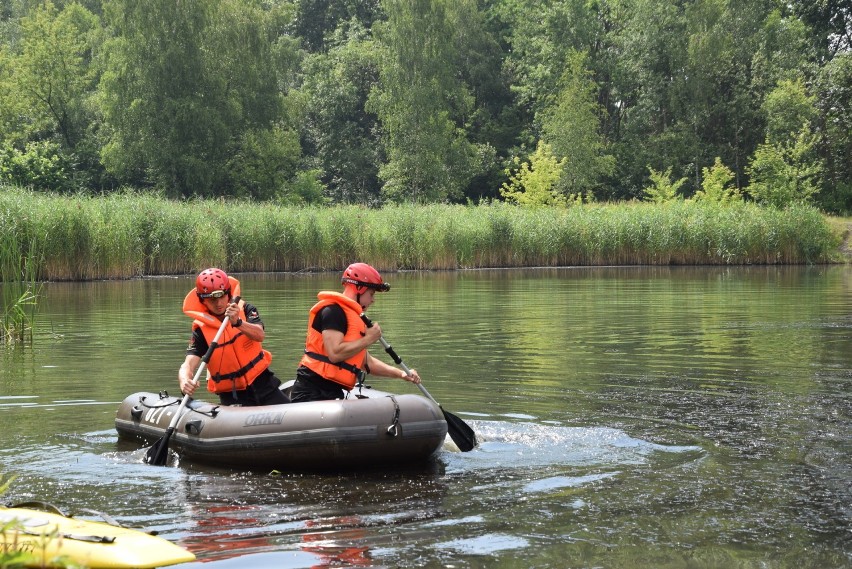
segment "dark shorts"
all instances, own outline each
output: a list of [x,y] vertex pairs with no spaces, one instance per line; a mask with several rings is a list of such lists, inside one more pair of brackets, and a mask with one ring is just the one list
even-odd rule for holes
[[346,391],[338,384],[322,377],[305,367],[301,366],[297,369],[296,379],[290,393],[291,402],[295,403],[300,402],[342,399],[346,397]]
[[281,382],[274,374],[271,370],[267,369],[250,385],[244,390],[233,392],[220,393],[219,398],[222,405],[230,406],[231,405],[254,406],[282,404],[290,402],[286,395],[279,389]]

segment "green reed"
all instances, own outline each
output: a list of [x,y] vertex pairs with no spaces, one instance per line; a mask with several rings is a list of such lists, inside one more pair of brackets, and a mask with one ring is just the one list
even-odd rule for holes
[[[679,201],[664,203],[589,204],[564,208],[528,208],[500,203],[471,206],[438,204],[424,205],[391,205],[377,210],[356,206],[321,208],[220,200],[170,201],[151,194],[121,193],[105,197],[45,195],[9,187],[0,189],[0,209],[3,213],[4,236],[11,234],[18,240],[2,240],[9,261],[1,267],[4,282],[19,271],[22,258],[30,260],[31,279],[82,280],[168,274],[190,274],[208,266],[220,266],[232,272],[255,272],[339,270],[356,259],[369,262],[384,270],[415,270],[496,267],[647,264],[788,264],[837,262],[838,239],[824,217],[815,209],[797,205],[780,211],[746,203],[728,205]],[[35,256],[35,237],[40,235],[39,254]]]
[[0,299],[2,303],[0,314],[0,342],[7,344],[17,344],[32,340],[32,333],[36,318],[38,299],[41,293],[41,284],[37,278],[38,271],[43,262],[43,237],[37,233],[29,222],[31,215],[25,207],[26,203],[20,200],[11,200],[0,205],[0,225],[3,229],[0,233]]

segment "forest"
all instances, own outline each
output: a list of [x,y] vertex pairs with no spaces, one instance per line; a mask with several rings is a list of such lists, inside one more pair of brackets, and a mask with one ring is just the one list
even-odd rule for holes
[[829,214],[852,213],[852,0],[53,0],[2,0],[0,7],[0,184],[54,193],[97,195],[143,190],[168,199],[235,198],[280,204],[458,204],[502,201],[570,206],[577,203],[706,198],[741,199],[776,206],[807,202]]

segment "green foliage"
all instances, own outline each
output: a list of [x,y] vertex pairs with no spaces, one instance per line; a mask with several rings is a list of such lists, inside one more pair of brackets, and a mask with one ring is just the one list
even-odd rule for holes
[[515,158],[516,169],[513,173],[507,172],[510,176],[508,182],[504,183],[501,189],[501,195],[509,201],[522,205],[565,205],[567,201],[564,195],[556,189],[556,185],[563,174],[566,159],[557,160],[548,144],[539,140],[536,150],[530,158],[529,162],[520,163],[520,158]]
[[287,59],[286,44],[270,41],[287,13],[265,9],[256,2],[199,0],[177,3],[166,0],[108,0],[104,6],[105,18],[117,32],[106,47],[106,68],[101,85],[103,109],[112,129],[111,138],[103,149],[103,160],[110,172],[131,183],[153,182],[155,186],[177,196],[229,194],[236,178],[253,176],[235,185],[238,194],[246,193],[259,198],[268,198],[280,192],[282,175],[291,176],[300,153],[295,134],[283,115],[285,107],[280,89],[279,64]]
[[664,172],[660,172],[654,169],[649,166],[651,186],[644,188],[644,200],[655,203],[662,203],[682,198],[678,192],[687,180],[686,178],[680,178],[679,180],[672,182],[671,177],[672,168],[670,167]]
[[817,113],[815,105],[816,98],[807,94],[804,86],[800,80],[781,80],[778,85],[767,97],[763,103],[762,108],[767,120],[766,142],[770,144],[784,144],[799,133],[803,125],[810,125],[815,118]]
[[34,189],[64,192],[75,190],[73,182],[69,178],[74,166],[61,154],[61,150],[58,144],[48,141],[40,142],[28,142],[23,152],[11,146],[0,149],[0,183],[30,187]]
[[356,34],[347,38],[331,48],[327,53],[314,55],[306,59],[306,76],[303,91],[308,102],[306,133],[310,144],[315,148],[315,161],[323,172],[322,178],[328,189],[328,195],[337,203],[371,203],[379,200],[378,166],[382,156],[376,115],[365,111],[366,100],[378,81],[378,63],[373,42],[362,38],[363,30]]
[[11,63],[14,94],[19,97],[18,108],[24,112],[15,126],[20,141],[47,134],[56,134],[66,147],[73,151],[87,134],[87,123],[93,119],[89,103],[94,91],[97,77],[92,53],[100,44],[101,30],[98,18],[78,3],[69,3],[59,11],[50,0],[35,5],[31,12],[21,19],[22,37],[19,50]]
[[751,183],[746,189],[747,193],[760,203],[777,207],[783,207],[793,203],[808,203],[819,190],[819,179],[822,169],[820,164],[812,159],[816,137],[807,127],[803,127],[791,144],[762,144],[756,151],[747,171],[751,178]]
[[815,86],[819,116],[818,123],[821,136],[818,151],[824,167],[822,188],[818,197],[820,204],[828,210],[839,213],[852,214],[852,135],[852,56],[851,52],[843,52],[838,54],[820,70]]
[[718,156],[710,169],[706,167],[702,169],[702,182],[701,189],[695,193],[694,199],[698,201],[709,201],[718,202],[723,204],[743,199],[740,193],[735,187],[727,185],[736,178],[734,172],[722,163]]
[[298,137],[294,131],[273,126],[272,128],[243,131],[241,139],[235,143],[235,153],[228,158],[225,170],[230,181],[230,194],[236,197],[269,200],[286,193],[287,189],[286,181],[296,176],[296,158],[300,153]]
[[380,85],[372,93],[367,107],[378,115],[382,125],[387,162],[379,168],[379,177],[385,182],[381,192],[390,200],[420,203],[460,198],[465,187],[477,173],[477,148],[467,140],[462,120],[471,112],[474,102],[467,86],[459,80],[455,72],[456,65],[461,63],[459,48],[468,30],[457,25],[462,21],[471,26],[478,25],[477,4],[474,0],[388,0],[383,4],[388,18],[376,31],[380,53]]
[[[799,165],[820,168],[820,175],[807,174],[820,191],[811,198],[822,207],[837,212],[852,211],[850,57],[841,2],[748,2],[656,0],[593,2],[586,0],[321,0],[84,0],[14,0],[0,10],[0,141],[8,169],[11,152],[61,158],[64,173],[51,190],[113,192],[125,186],[152,188],[171,197],[224,196],[284,202],[302,202],[321,186],[332,203],[463,202],[499,197],[503,169],[542,139],[567,163],[556,187],[565,195],[610,200],[642,198],[649,167],[686,179],[679,193],[704,192],[702,169],[717,157],[732,170],[738,190],[747,185],[750,162],[767,163],[765,143],[788,155],[804,123],[819,137]],[[28,144],[58,144],[57,152],[28,150]],[[42,183],[7,175],[4,179],[43,188]]]
[[584,66],[587,57],[581,53],[571,53],[560,83],[561,88],[552,104],[541,112],[543,138],[551,144],[555,155],[564,157],[564,173],[556,182],[558,190],[567,196],[574,195],[592,194],[594,189],[602,184],[603,180],[614,172],[614,156],[606,153],[606,143],[600,133],[601,117],[603,110],[597,102],[597,87],[591,78],[590,73]]

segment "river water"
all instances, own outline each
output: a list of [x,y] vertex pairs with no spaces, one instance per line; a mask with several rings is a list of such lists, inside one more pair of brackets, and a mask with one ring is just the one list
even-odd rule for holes
[[[181,300],[194,283],[189,277],[45,285],[33,346],[0,348],[0,474],[15,477],[2,502],[48,501],[69,512],[90,508],[105,512],[127,525],[151,529],[195,552],[199,560],[183,569],[342,567],[563,568],[801,568],[852,567],[852,310],[852,267],[651,268],[579,268],[386,274],[393,291],[380,296],[370,313],[407,364],[418,369],[432,396],[475,429],[482,444],[470,453],[458,453],[449,442],[432,463],[414,468],[319,474],[218,470],[194,464],[160,467],[142,464],[145,449],[118,442],[113,425],[115,410],[124,396],[139,391],[176,390],[176,373],[189,337],[190,321],[180,313]],[[336,274],[253,274],[240,276],[243,297],[261,310],[276,374],[291,379],[303,345],[307,311],[319,289],[338,289]],[[375,378],[372,384],[381,390],[418,393],[410,384]]]

